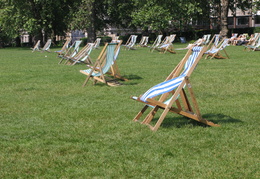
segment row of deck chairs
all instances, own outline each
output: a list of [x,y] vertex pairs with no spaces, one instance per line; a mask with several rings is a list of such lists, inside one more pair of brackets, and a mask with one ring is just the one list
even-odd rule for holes
[[51,39],[48,39],[44,46],[42,47],[44,48],[40,48],[41,39],[40,41],[39,39],[33,48],[32,47],[32,52],[38,51],[43,52],[48,51],[46,52],[50,52],[50,48],[52,41]]
[[260,50],[260,33],[255,33],[254,36],[254,40],[250,43],[246,45],[244,45],[245,49],[243,50],[249,50],[247,51],[253,50],[251,51],[256,51]]

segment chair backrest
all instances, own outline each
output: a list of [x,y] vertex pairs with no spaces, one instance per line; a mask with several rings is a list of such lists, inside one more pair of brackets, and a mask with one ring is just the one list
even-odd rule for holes
[[[194,70],[206,49],[205,45],[204,47],[202,47],[196,46],[191,49],[189,49],[189,50],[185,56],[181,61],[166,79],[165,81],[156,85],[143,94],[140,99],[145,102],[149,98],[153,98],[159,95],[168,93],[168,92],[172,91],[179,86],[182,81],[183,81],[185,77],[190,77],[191,74]],[[183,72],[182,70],[183,67]]]
[[94,46],[94,44],[92,43],[88,43],[73,57],[76,59],[81,61],[85,61],[89,56]]
[[42,49],[43,50],[49,50],[51,45],[52,40],[50,39],[49,38]]
[[77,40],[75,41],[74,42],[71,46],[68,51],[65,55],[65,56],[68,55],[71,57],[74,57],[79,51],[80,44],[83,42],[81,40]]
[[97,60],[98,61],[101,63],[102,64],[100,64],[102,68],[101,70],[102,72],[100,72],[100,71],[96,73],[91,74],[94,76],[100,76],[101,74],[102,73],[104,74],[108,72],[108,71],[112,65],[114,60],[114,53],[117,43],[106,43],[106,44],[103,49]]
[[95,42],[94,43],[94,48],[98,48],[100,45],[101,38],[97,38]]
[[161,44],[162,36],[164,35],[158,35],[152,46],[152,47],[156,47],[160,45],[158,44]]
[[41,40],[38,40],[33,49],[31,50],[33,51],[41,49],[40,48],[40,44]]

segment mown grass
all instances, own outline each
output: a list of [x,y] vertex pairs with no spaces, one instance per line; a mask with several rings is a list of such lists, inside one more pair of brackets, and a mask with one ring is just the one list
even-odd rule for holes
[[[203,117],[221,125],[221,127],[206,127],[197,123],[174,114],[169,114],[157,132],[150,131],[148,127],[131,121],[143,105],[130,99],[130,95],[140,95],[152,86],[164,80],[187,51],[177,51],[177,54],[168,54],[150,53],[146,47],[131,51],[121,50],[118,61],[118,65],[122,74],[131,80],[124,82],[120,87],[110,87],[100,83],[94,86],[89,82],[85,88],[81,87],[86,77],[78,71],[87,68],[83,65],[67,66],[58,64],[59,60],[54,53],[46,53],[32,52],[26,48],[12,48],[0,49],[1,88],[0,129],[0,178],[222,178],[259,178],[259,147],[259,105],[259,52],[244,52],[242,47],[230,46],[225,49],[231,58],[223,60],[208,60],[202,59],[192,75],[191,80]],[[91,57],[95,60],[101,49],[92,51]],[[177,49],[183,47],[188,44],[174,44]]]

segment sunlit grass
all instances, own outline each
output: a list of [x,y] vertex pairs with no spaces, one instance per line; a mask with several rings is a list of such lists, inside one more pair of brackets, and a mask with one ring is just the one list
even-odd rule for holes
[[[86,77],[78,71],[87,68],[83,65],[67,66],[58,64],[59,60],[54,53],[46,53],[32,52],[26,48],[12,48],[0,49],[1,76],[0,129],[0,178],[7,178],[173,178],[256,178],[260,177],[259,168],[259,92],[259,52],[245,52],[241,46],[228,46],[226,50],[231,59],[217,60],[208,60],[202,59],[192,75],[191,80],[203,117],[221,125],[221,127],[204,127],[197,123],[174,114],[169,114],[157,132],[150,131],[148,127],[131,121],[143,105],[130,99],[132,95],[140,95],[152,86],[164,80],[187,51],[177,51],[177,54],[160,54],[156,52],[150,53],[148,48],[141,48],[129,51],[122,48],[118,60],[118,64],[121,74],[130,79],[118,87],[110,87],[100,83],[94,86],[89,82],[83,89],[82,85]],[[101,49],[96,49],[90,54],[93,59],[97,57]],[[174,44],[175,48],[184,47],[188,44]]]

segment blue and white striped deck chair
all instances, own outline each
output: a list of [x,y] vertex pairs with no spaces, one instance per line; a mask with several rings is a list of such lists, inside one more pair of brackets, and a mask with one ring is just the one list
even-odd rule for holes
[[[227,53],[225,50],[225,49],[229,44],[229,39],[227,38],[223,38],[222,40],[217,47],[212,46],[214,47],[213,48],[205,52],[205,54],[207,54],[205,58],[206,60],[210,55],[212,60],[212,58],[222,59],[230,58],[229,57]],[[224,51],[224,52],[226,56],[226,57],[222,55],[221,55],[220,51]]]
[[72,39],[71,38],[67,38],[61,49],[61,50],[56,51],[54,52],[58,54],[58,58],[59,56],[60,55],[64,55],[67,51],[69,48],[69,43],[70,43]]
[[44,51],[50,52],[50,48],[52,41],[51,39],[48,39],[44,46],[41,50],[41,52],[46,52]]
[[74,64],[79,63],[92,64],[91,57],[90,59],[90,54],[92,50],[94,47],[94,43],[87,43],[77,54],[72,57],[67,58],[67,62],[66,60],[65,64],[70,65],[76,65]]
[[158,35],[153,44],[150,48],[150,51],[152,52],[161,44],[162,36],[164,35]]
[[32,49],[32,52],[36,51],[40,51],[40,42],[42,41],[38,40],[34,47],[30,49]]
[[174,48],[172,42],[175,40],[176,34],[172,34],[172,35],[166,37],[162,43],[162,44],[159,45],[156,49],[162,53],[166,53],[167,51],[171,53],[176,53],[174,50]]
[[128,40],[124,46],[126,47],[124,48],[130,50],[131,49],[135,49],[134,46],[136,42],[137,36],[138,35],[131,35]]
[[[205,47],[200,47],[196,46],[191,49],[189,49],[186,55],[166,79],[164,82],[160,83],[155,86],[151,88],[139,97],[131,97],[135,100],[144,103],[145,105],[139,113],[135,116],[134,121],[138,121],[148,108],[152,110],[148,114],[141,123],[149,126],[151,130],[155,131],[158,129],[165,118],[168,112],[172,112],[189,118],[205,124],[211,126],[220,126],[207,120],[203,119],[200,113],[198,105],[195,98],[189,78],[192,73],[197,65],[199,61],[202,57],[207,48]],[[150,123],[159,109],[163,110],[159,118],[153,127]],[[176,107],[172,106],[176,103]]]
[[80,44],[83,42],[81,40],[77,40],[73,42],[73,43],[69,48],[63,56],[62,54],[57,57],[60,57],[61,59],[59,63],[60,65],[65,59],[66,63],[68,59],[74,57],[79,51]]
[[99,56],[94,65],[88,69],[84,70],[80,70],[81,73],[87,75],[87,77],[84,83],[83,84],[83,88],[87,83],[91,78],[94,82],[95,85],[98,81],[106,84],[110,86],[115,86],[119,85],[119,83],[113,79],[109,78],[106,76],[104,75],[106,74],[113,64],[115,55],[115,51],[117,44],[118,43],[106,43]]
[[210,41],[207,46],[207,48],[208,50],[213,48],[217,48],[219,43],[220,37],[220,35],[219,34],[215,34]]
[[204,35],[202,39],[203,39],[203,43],[201,44],[206,45],[210,42],[210,40],[211,34],[208,34]]

